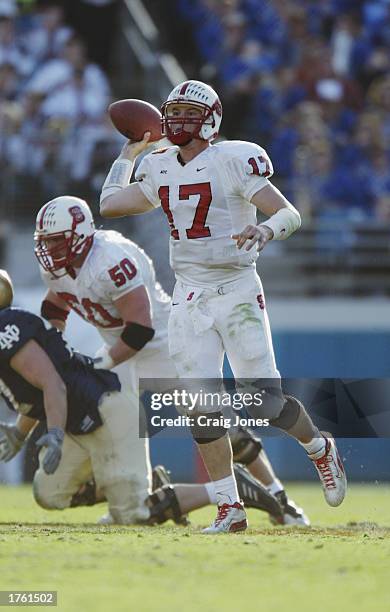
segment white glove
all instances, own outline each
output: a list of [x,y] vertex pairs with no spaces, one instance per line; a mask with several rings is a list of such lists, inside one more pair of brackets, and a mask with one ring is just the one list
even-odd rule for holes
[[24,444],[25,440],[25,436],[17,429],[15,425],[4,423],[0,423],[0,461],[8,462],[19,452]]
[[109,348],[105,345],[99,349],[95,355],[93,361],[95,369],[104,369],[108,370],[112,369],[116,365],[111,357],[109,353]]

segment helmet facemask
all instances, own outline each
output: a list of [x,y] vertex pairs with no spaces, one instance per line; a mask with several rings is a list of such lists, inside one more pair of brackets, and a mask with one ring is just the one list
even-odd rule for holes
[[[162,124],[163,134],[174,144],[181,146],[188,144],[192,139],[207,140],[200,134],[204,125],[215,126],[214,118],[212,117],[213,109],[204,104],[192,102],[167,101],[162,107]],[[181,105],[200,110],[199,115],[187,116],[183,116],[179,117],[171,114],[171,109]],[[188,126],[193,126],[193,130],[189,131],[184,128]]]
[[[45,235],[39,236],[37,231],[34,236],[36,243],[34,251],[37,258],[40,264],[45,271],[49,272],[56,278],[60,278],[68,274],[73,265],[75,260],[86,251],[92,241],[92,237],[79,236],[75,231],[70,230],[65,232],[49,235]],[[46,241],[62,237],[62,241],[53,246],[48,245]]]

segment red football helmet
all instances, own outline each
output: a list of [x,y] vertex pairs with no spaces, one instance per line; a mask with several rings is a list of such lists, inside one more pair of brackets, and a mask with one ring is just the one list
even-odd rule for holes
[[92,243],[95,230],[93,218],[90,208],[84,200],[71,196],[62,196],[52,200],[43,206],[38,213],[36,221],[36,227],[34,238],[36,245],[34,250],[38,260],[43,269],[51,273],[56,279],[68,274],[75,259],[81,255],[87,253]]
[[[181,146],[188,144],[194,138],[207,141],[211,141],[217,137],[222,118],[222,106],[219,98],[216,92],[208,85],[202,82],[194,80],[190,80],[180,84],[173,89],[165,103],[161,106],[162,118],[162,133],[174,144]],[[170,114],[171,106],[181,104],[190,105],[201,110],[201,115],[194,117],[177,117]],[[193,131],[189,132],[184,129],[185,125],[191,125],[195,126]]]

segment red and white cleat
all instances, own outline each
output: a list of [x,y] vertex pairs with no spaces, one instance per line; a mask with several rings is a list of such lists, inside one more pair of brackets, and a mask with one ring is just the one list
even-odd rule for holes
[[218,506],[218,514],[213,524],[209,527],[202,530],[202,533],[211,534],[234,532],[245,531],[248,525],[247,519],[244,507],[241,503],[237,502],[232,505],[226,504],[227,503]]
[[313,455],[309,455],[315,466],[322,484],[325,498],[329,505],[335,507],[339,506],[343,501],[346,494],[347,484],[346,474],[333,437],[328,432],[321,432],[326,441],[325,452],[318,457],[318,453]]

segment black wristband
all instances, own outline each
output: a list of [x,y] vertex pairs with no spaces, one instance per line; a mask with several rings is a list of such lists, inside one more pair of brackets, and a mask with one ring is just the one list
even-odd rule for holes
[[121,340],[131,348],[138,351],[142,349],[154,336],[155,332],[153,328],[147,327],[137,323],[130,322],[125,324],[126,325],[121,335]]

